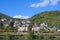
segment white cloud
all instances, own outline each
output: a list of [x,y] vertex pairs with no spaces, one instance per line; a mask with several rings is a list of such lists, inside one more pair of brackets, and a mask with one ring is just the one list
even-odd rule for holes
[[44,0],[38,3],[34,3],[29,6],[33,7],[37,7],[35,8],[40,7],[45,7],[49,5],[55,6],[58,2],[60,0]]
[[55,6],[59,1],[60,0],[49,0],[51,1],[51,5]]
[[31,4],[31,7],[44,7],[48,5],[49,4],[49,0],[44,0],[43,2]]
[[17,15],[12,18],[15,18],[26,19],[30,18],[29,17],[29,16]]

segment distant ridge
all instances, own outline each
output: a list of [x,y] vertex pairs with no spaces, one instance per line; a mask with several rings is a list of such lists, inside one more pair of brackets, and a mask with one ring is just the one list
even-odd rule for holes
[[56,26],[60,26],[60,10],[56,10],[58,11],[47,11],[40,13],[37,14],[30,18],[31,21],[34,22],[39,22],[37,23],[45,22],[49,24],[47,25]]
[[[33,22],[36,22],[40,24],[40,23],[44,22],[51,26],[60,26],[60,10],[56,10],[58,11],[47,11],[39,13],[35,15],[28,19],[27,20],[29,20]],[[12,19],[17,20],[24,20],[26,19],[20,19],[16,18],[16,19],[9,16],[2,13],[0,13],[0,18]]]
[[0,18],[12,19],[13,19],[13,18],[9,16],[2,13],[0,13]]

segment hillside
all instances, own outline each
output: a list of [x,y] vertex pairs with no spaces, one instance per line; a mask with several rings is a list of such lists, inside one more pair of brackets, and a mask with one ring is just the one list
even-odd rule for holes
[[9,16],[2,13],[0,13],[0,18],[12,19],[13,19],[13,18]]
[[56,26],[60,26],[60,11],[47,11],[45,12],[39,13],[30,18],[31,21],[34,22],[39,22],[37,23],[45,22],[49,24],[47,25]]

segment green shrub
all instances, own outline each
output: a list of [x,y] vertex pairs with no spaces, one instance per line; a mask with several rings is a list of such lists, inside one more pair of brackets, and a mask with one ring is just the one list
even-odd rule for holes
[[41,33],[43,33],[48,32],[44,29],[40,29],[39,32]]

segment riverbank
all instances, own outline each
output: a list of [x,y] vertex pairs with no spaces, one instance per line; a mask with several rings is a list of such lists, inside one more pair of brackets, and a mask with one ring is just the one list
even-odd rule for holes
[[[20,32],[15,33],[17,32],[1,32],[0,35],[0,40],[29,40],[28,37],[29,37],[29,33],[28,33],[24,32],[26,33]],[[32,38],[32,40],[34,39],[35,40],[60,40],[60,33],[41,33],[37,34],[34,34]],[[31,36],[30,35],[30,37],[31,37]]]

